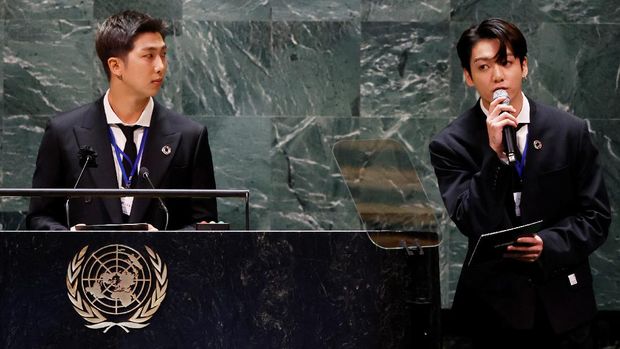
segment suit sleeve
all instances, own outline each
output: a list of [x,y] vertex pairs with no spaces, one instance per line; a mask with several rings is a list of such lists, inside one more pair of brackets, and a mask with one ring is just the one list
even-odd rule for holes
[[[47,125],[38,152],[32,183],[32,188],[56,188],[63,187],[62,183],[63,179],[62,170],[63,166],[61,161],[58,141],[57,136],[57,131],[50,120]],[[30,201],[29,212],[26,219],[27,228],[31,230],[67,230],[67,226],[63,223],[65,215],[63,198],[45,197],[33,197]]]
[[506,199],[510,192],[511,179],[510,168],[502,162],[490,151],[484,155],[481,165],[476,165],[476,161],[472,159],[469,151],[457,141],[443,133],[429,144],[431,163],[434,168],[442,198],[450,217],[462,233],[472,239],[482,234],[506,227],[509,221],[505,208]]
[[611,214],[607,192],[603,178],[602,170],[598,162],[598,152],[591,141],[587,125],[584,121],[578,137],[578,150],[574,161],[576,170],[572,171],[575,178],[573,188],[566,188],[566,190],[573,190],[574,204],[573,212],[569,212],[561,219],[539,233],[544,242],[543,251],[540,258],[541,266],[548,272],[558,270],[581,263],[606,240],[611,220]]
[[[192,189],[216,189],[211,151],[209,145],[207,128],[203,127],[198,140],[194,155],[193,163],[194,165],[192,172]],[[191,201],[192,217],[193,223],[203,221],[217,221],[218,218],[216,198],[196,198]]]

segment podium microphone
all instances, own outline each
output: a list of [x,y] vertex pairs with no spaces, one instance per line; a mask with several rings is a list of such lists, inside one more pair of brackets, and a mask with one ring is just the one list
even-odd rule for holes
[[[94,168],[98,167],[96,162],[97,154],[91,146],[86,145],[79,148],[78,154],[79,164],[82,168],[73,188],[76,189],[82,177],[84,172],[87,167]],[[65,203],[65,211],[66,215],[67,227],[69,228],[71,227],[69,217],[69,204],[70,198],[68,198]]]
[[[151,188],[155,190],[155,188],[151,180],[150,179],[149,172],[148,168],[144,166],[140,168],[139,173],[140,176],[147,180]],[[169,220],[169,214],[168,210],[161,197],[157,197],[157,198],[162,209],[164,210],[166,219],[165,222],[164,230],[167,230],[167,228]]]
[[[518,154],[517,150],[516,133],[514,128],[510,126],[505,126],[502,131],[504,148],[510,164],[513,165],[516,163]],[[493,92],[493,100],[498,98],[505,97],[505,100],[500,104],[506,105],[510,105],[510,99],[506,90],[502,89],[498,89]]]

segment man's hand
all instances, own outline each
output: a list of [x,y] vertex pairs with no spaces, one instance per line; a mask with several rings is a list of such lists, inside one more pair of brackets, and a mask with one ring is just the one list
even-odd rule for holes
[[502,257],[514,259],[518,261],[525,262],[535,262],[540,256],[542,252],[543,248],[543,241],[536,233],[531,235],[526,235],[521,237],[516,240],[515,244],[511,245],[507,247],[506,252]]
[[489,107],[490,113],[486,120],[487,129],[489,140],[489,145],[495,152],[499,158],[506,158],[502,141],[503,138],[502,131],[505,126],[517,127],[518,123],[517,118],[512,115],[517,113],[516,109],[510,105],[501,104],[505,99],[504,97],[500,97],[491,102]]

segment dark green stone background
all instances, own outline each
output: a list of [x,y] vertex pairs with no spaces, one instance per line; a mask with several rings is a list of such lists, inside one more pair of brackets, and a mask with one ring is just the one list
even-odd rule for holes
[[[342,139],[389,138],[400,141],[406,147],[437,213],[444,240],[441,249],[442,306],[449,307],[464,255],[465,241],[444,213],[427,152],[429,138],[475,101],[475,93],[464,86],[454,47],[455,40],[467,26],[489,16],[501,16],[518,23],[528,38],[530,75],[524,89],[538,100],[572,112],[590,122],[593,138],[599,148],[615,216],[607,243],[592,256],[598,302],[603,310],[620,310],[620,225],[617,220],[620,160],[620,121],[616,113],[620,108],[620,6],[617,0],[524,0],[520,1],[374,0],[151,0],[126,2],[118,0],[64,0],[46,1],[5,0],[0,2],[0,41],[2,45],[0,72],[0,187],[29,187],[38,146],[47,118],[95,99],[106,90],[106,82],[93,48],[94,28],[103,18],[122,9],[134,8],[171,21],[175,32],[167,40],[170,50],[170,71],[159,100],[209,127],[218,188],[250,188],[253,229],[346,229],[361,227],[330,150],[335,142]],[[222,218],[241,228],[241,204],[233,200],[221,200]],[[4,198],[0,204],[2,213],[26,210],[26,200]]]

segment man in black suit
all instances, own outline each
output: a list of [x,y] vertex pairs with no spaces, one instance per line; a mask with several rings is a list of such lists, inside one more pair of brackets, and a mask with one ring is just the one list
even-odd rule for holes
[[[211,155],[206,127],[188,119],[164,107],[152,98],[160,91],[167,69],[165,36],[166,26],[163,21],[134,11],[125,11],[109,18],[99,27],[96,36],[96,49],[109,81],[109,89],[104,96],[92,103],[54,117],[48,124],[40,146],[32,188],[73,188],[82,169],[78,159],[79,150],[89,145],[97,154],[97,168],[88,168],[78,184],[78,188],[151,188],[140,172],[140,168],[146,168],[155,187],[164,189],[215,189],[215,183]],[[152,229],[164,229],[166,220],[164,212],[156,199],[125,198],[80,198],[71,200],[69,223],[65,216],[64,199],[50,198],[35,198],[31,200],[27,223],[28,229],[64,230],[79,224],[95,224],[147,222]],[[166,199],[169,212],[168,230],[192,227],[195,222],[217,220],[216,199]]]
[[[538,233],[520,237],[515,244],[508,246],[501,260],[463,268],[456,291],[453,308],[457,318],[471,336],[476,347],[509,348],[587,348],[591,346],[590,322],[596,311],[596,307],[588,258],[606,239],[610,222],[610,208],[596,149],[591,142],[587,122],[565,112],[538,103],[522,94],[522,81],[528,75],[527,47],[525,38],[515,25],[499,19],[488,19],[466,30],[456,45],[467,85],[477,90],[481,100],[434,137],[429,148],[440,191],[448,213],[460,231],[469,238],[468,259],[479,235],[543,219],[543,227]],[[519,156],[514,164],[507,158],[501,130],[507,126],[515,129]],[[511,104],[503,104],[506,97],[492,98],[497,89],[506,90]]]

